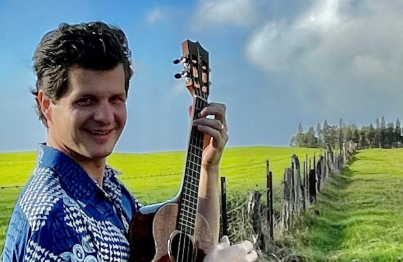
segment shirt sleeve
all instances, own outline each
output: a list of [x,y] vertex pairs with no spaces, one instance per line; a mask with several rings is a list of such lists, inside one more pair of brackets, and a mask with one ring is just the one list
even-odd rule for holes
[[30,230],[28,222],[19,205],[16,205],[10,220],[6,236],[2,255],[0,261],[5,262],[11,261],[14,262],[19,261],[23,261],[24,254],[25,250],[25,247]]
[[64,222],[65,215],[62,210],[55,209],[44,218],[45,217],[38,217],[27,220],[22,212],[16,209],[13,215],[10,224],[3,253],[2,262],[14,262],[58,261],[84,261],[85,258],[89,261],[99,261],[95,250],[88,235],[80,235]]

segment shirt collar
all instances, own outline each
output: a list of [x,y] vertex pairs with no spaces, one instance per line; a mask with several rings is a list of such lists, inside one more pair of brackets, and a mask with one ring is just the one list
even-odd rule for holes
[[[41,143],[38,151],[37,164],[38,166],[52,168],[56,173],[56,174],[60,179],[63,188],[71,193],[74,198],[81,201],[86,204],[90,203],[93,196],[99,192],[105,193],[103,191],[96,183],[86,172],[83,168],[67,155],[56,149]],[[104,175],[104,185],[108,184],[109,186],[111,180],[118,172],[106,165]],[[112,191],[107,193],[113,193]]]

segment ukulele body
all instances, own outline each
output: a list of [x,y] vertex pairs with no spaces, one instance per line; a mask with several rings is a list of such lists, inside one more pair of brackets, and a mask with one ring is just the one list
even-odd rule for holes
[[[155,213],[145,214],[138,213],[132,217],[129,230],[130,252],[129,262],[177,262],[174,256],[175,244],[175,237],[179,232],[177,228],[179,203],[168,203],[161,206]],[[195,254],[194,258],[182,262],[202,262],[206,254],[214,244],[213,234],[207,222],[203,216],[197,213],[196,217],[194,235],[190,237],[192,241]]]

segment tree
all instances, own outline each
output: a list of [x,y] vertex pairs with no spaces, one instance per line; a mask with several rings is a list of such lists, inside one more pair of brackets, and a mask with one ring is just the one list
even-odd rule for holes
[[394,125],[393,123],[389,123],[388,122],[387,127],[385,130],[385,139],[384,148],[392,148],[394,146],[395,138],[395,130]]
[[346,130],[345,141],[347,142],[351,140],[352,140],[353,136],[353,132],[351,127],[349,125]]
[[368,143],[370,148],[374,147],[375,143],[375,137],[376,133],[374,128],[372,124],[370,124],[369,128],[368,126],[368,131],[367,135]]
[[299,133],[303,133],[303,128],[301,123],[299,123],[297,131]]
[[295,136],[292,136],[290,140],[289,146],[291,147],[295,147],[296,146],[295,143]]
[[401,125],[399,119],[400,118],[397,118],[395,126],[395,138],[396,146],[399,148],[402,141],[402,132]]
[[367,142],[366,133],[364,129],[361,129],[359,133],[360,136],[359,141],[359,145],[361,149],[367,148]]
[[307,145],[307,147],[312,148],[316,148],[317,146],[317,138],[315,136],[315,132],[313,127],[310,127],[309,130],[306,135]]
[[353,139],[352,137],[353,142],[358,144],[360,140],[360,138],[359,134],[358,129],[355,129],[353,133]]
[[326,118],[323,125],[322,133],[323,141],[322,139],[323,143],[323,146],[326,147],[326,144],[329,143],[329,128]]
[[386,128],[386,124],[384,116],[382,116],[381,121],[381,128]]
[[376,125],[376,129],[379,129],[380,127],[380,123],[379,118],[376,118],[376,122],[375,120]]
[[317,145],[318,147],[322,147],[323,145],[322,146],[323,142],[323,134],[320,123],[317,123],[316,129],[317,139]]
[[342,147],[344,141],[343,130],[343,122],[342,118],[340,118],[339,123],[339,127],[338,142],[339,148],[343,148]]

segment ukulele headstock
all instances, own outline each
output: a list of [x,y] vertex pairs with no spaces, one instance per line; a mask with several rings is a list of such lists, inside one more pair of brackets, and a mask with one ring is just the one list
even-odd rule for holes
[[207,101],[209,93],[210,82],[209,79],[210,68],[209,67],[209,53],[201,46],[199,42],[193,42],[189,40],[185,40],[182,44],[182,57],[174,61],[174,64],[183,63],[184,70],[182,72],[175,75],[175,78],[179,79],[183,76],[185,79],[185,84],[192,96],[201,98]]

